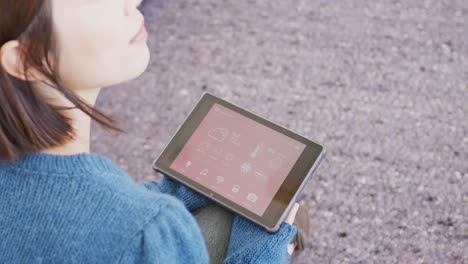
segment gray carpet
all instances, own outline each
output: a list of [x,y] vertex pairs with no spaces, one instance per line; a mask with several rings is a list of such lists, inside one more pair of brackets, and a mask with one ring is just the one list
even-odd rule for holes
[[92,123],[92,151],[108,156],[137,180],[159,178],[152,171],[151,164],[205,90],[231,101],[325,145],[329,148],[328,156],[306,188],[304,198],[311,209],[311,243],[298,263],[468,263],[468,28],[468,4],[467,0],[383,1],[240,0],[236,1],[194,0],[178,0],[168,1],[146,0],[140,8],[145,15],[150,36],[151,61],[147,71],[135,80],[102,90],[96,106],[119,120],[129,134],[116,135]]

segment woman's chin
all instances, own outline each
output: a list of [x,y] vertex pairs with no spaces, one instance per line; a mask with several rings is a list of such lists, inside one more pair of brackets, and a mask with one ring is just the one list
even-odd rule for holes
[[132,71],[128,78],[124,81],[129,81],[135,79],[139,77],[147,70],[150,60],[150,55],[149,48],[146,48],[145,52],[141,55],[139,60],[137,64],[136,62],[131,68]]

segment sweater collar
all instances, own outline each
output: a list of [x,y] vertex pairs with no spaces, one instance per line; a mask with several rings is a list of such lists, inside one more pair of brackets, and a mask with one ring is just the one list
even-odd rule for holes
[[122,171],[109,159],[97,153],[90,153],[84,152],[71,155],[59,155],[42,152],[37,152],[35,153],[26,153],[21,156],[19,160],[14,161],[0,162],[0,169],[5,168],[23,169],[28,171],[67,174],[85,173],[113,171],[113,172],[122,173]]

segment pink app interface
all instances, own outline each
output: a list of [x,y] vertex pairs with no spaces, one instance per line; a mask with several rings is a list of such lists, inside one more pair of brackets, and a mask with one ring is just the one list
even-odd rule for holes
[[274,130],[256,122],[219,104],[215,103],[171,165],[170,168],[186,176],[217,193],[256,214],[262,216],[281,185],[305,148],[305,144],[299,142]]

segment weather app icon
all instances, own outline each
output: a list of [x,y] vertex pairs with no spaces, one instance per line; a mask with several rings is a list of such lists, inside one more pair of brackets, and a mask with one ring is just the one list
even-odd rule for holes
[[208,136],[213,139],[220,142],[224,141],[228,136],[229,134],[229,130],[226,128],[216,128],[214,129],[213,129],[208,132]]

